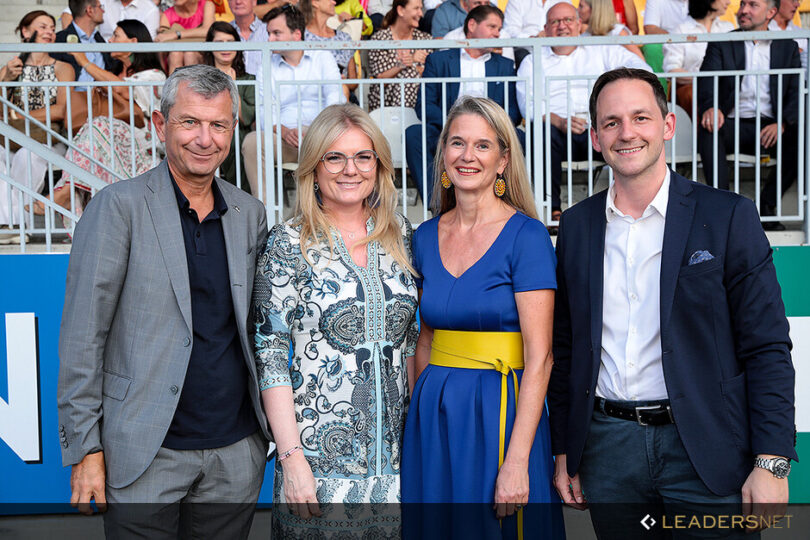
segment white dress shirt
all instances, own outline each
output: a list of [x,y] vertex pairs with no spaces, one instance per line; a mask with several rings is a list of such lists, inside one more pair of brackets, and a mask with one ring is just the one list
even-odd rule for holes
[[[802,67],[806,69],[807,65],[807,61],[808,51],[807,52],[808,43],[808,39],[794,39],[799,48]],[[783,30],[773,18],[768,25],[768,31],[783,31]],[[792,21],[789,21],[784,31],[792,31],[802,30],[803,29]]]
[[[702,64],[708,44],[707,42],[698,42],[694,43],[672,43],[663,45],[663,69],[667,72],[677,69],[682,69],[688,72],[699,72]],[[686,21],[677,26],[672,33],[677,34],[698,34],[707,33],[706,27],[689,16]],[[732,23],[715,18],[712,23],[710,33],[730,32],[735,28]]]
[[646,5],[643,14],[644,25],[656,25],[669,33],[675,33],[676,28],[686,20],[688,16],[688,0],[646,0]]
[[[287,63],[279,53],[273,53],[271,59],[271,80],[265,85],[261,69],[256,76],[256,86],[259,92],[259,103],[264,96],[265,86],[273,108],[272,112],[276,125],[280,124],[290,128],[309,126],[315,118],[326,106],[344,102],[344,98],[340,84],[325,84],[321,81],[341,79],[338,67],[331,52],[318,50],[305,51],[297,67]],[[279,95],[275,95],[276,83],[282,81],[313,81],[313,84],[302,85],[280,84]],[[260,128],[263,124],[264,114],[259,109],[257,112]],[[276,112],[275,101],[280,102],[280,118],[275,117]],[[299,92],[300,96],[300,124],[299,121]]]
[[[467,40],[463,30],[463,26],[461,26],[448,32],[442,39],[449,40]],[[514,61],[514,51],[512,47],[503,47],[502,50],[501,55]],[[499,35],[499,39],[508,39],[514,37],[502,28]]]
[[510,36],[517,38],[523,38],[534,37],[544,29],[546,18],[546,11],[543,5],[543,0],[509,0],[506,6],[504,13],[503,29],[507,31]]
[[[757,86],[759,86],[759,100],[760,106],[759,115],[775,119],[770,92],[770,77],[767,73],[759,76],[745,74],[742,78],[739,100],[739,111],[732,111],[728,117],[753,118],[757,117]],[[745,51],[745,71],[770,69],[770,50],[771,42],[767,40],[755,41],[744,41]]]
[[637,220],[615,208],[615,185],[610,186],[607,197],[603,281],[601,361],[595,395],[611,400],[643,401],[664,399],[668,397],[662,365],[662,351],[660,333],[660,281],[661,259],[670,180],[670,173],[668,168],[663,183],[655,197]]
[[[99,25],[97,29],[105,40],[109,42],[119,21],[127,19],[131,19],[138,20],[146,26],[153,40],[159,27],[160,16],[160,12],[154,2],[150,0],[134,0],[125,7],[120,0],[100,0],[104,8],[104,18],[103,23]],[[72,14],[69,7],[64,9],[62,13]]]
[[[463,79],[486,79],[486,70],[485,66],[486,62],[490,60],[491,54],[487,53],[476,58],[472,58],[465,49],[460,49],[460,77]],[[461,83],[459,91],[458,100],[464,96],[481,97],[487,97],[487,91],[486,82],[482,80],[480,81],[471,81]]]
[[[545,103],[542,99],[546,84],[545,76],[579,75],[583,78],[570,81],[570,87],[567,80],[553,80],[548,82],[549,88],[549,111],[563,117],[580,113],[587,114],[591,86],[596,77],[607,71],[621,67],[637,68],[652,71],[650,67],[636,55],[621,46],[615,45],[596,45],[592,46],[578,46],[570,55],[558,55],[549,47],[542,47],[541,52],[541,86],[536,101],[541,103],[541,114],[546,114]],[[517,77],[529,77],[529,89],[527,97],[526,82],[517,82],[517,98],[520,111],[524,118],[532,118],[533,112],[532,105],[535,101],[531,90],[534,64],[533,55],[529,55],[522,62],[517,73]]]
[[[269,36],[266,24],[262,23],[257,17],[255,17],[249,28],[251,33],[248,39],[244,39],[238,26],[235,20],[230,23],[238,32],[242,41],[263,43],[269,41]],[[261,68],[261,50],[254,50],[252,51],[243,51],[243,56],[245,64],[245,71],[250,74],[256,75]]]

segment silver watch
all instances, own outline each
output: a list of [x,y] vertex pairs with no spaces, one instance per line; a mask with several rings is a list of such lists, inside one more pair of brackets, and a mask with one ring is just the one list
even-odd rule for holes
[[769,471],[777,478],[782,479],[787,478],[791,470],[791,466],[789,460],[781,457],[767,459],[761,458],[756,458],[754,464],[757,467],[765,469]]

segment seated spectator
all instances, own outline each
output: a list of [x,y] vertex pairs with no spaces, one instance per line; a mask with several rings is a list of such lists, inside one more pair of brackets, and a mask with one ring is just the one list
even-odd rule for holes
[[445,0],[442,4],[437,7],[434,14],[431,27],[431,33],[434,38],[442,38],[450,31],[463,25],[467,15],[471,10],[480,5],[485,5],[489,4],[489,0]]
[[[184,40],[204,40],[210,26],[215,21],[215,4],[210,0],[175,0],[173,6],[165,11],[161,15],[159,32],[154,41],[161,42]],[[202,59],[201,53],[194,51],[174,51],[167,54],[167,70],[170,75],[178,67],[200,63]]]
[[[781,140],[782,154],[780,160],[782,194],[776,195],[776,167],[772,168],[760,194],[761,215],[774,216],[778,199],[796,181],[797,173],[799,101],[801,97],[798,74],[782,76],[781,95],[777,75],[744,75],[739,82],[739,87],[735,89],[735,77],[719,77],[717,97],[713,93],[713,77],[698,78],[698,110],[700,121],[698,131],[698,148],[704,169],[707,184],[713,185],[715,171],[717,176],[717,188],[729,189],[727,152],[734,149],[735,123],[739,124],[739,152],[755,154],[757,146],[762,145],[773,158],[777,158],[777,139]],[[708,44],[701,71],[741,70],[754,71],[773,69],[799,68],[801,64],[797,43],[793,40],[714,42]],[[739,31],[766,31],[769,22],[777,13],[779,0],[741,0],[737,16]],[[785,227],[778,221],[762,223],[765,230],[781,230]],[[776,117],[780,100],[782,109],[782,134],[779,133]],[[718,131],[717,153],[713,153],[714,131]],[[735,91],[739,91],[739,109],[735,110]],[[756,130],[759,113],[760,131]],[[714,108],[715,96],[719,107]]]
[[383,20],[385,16],[391,9],[393,5],[393,0],[368,0],[366,10],[373,24],[373,28],[374,32],[378,31],[384,28],[383,24]]
[[[418,78],[422,75],[428,51],[412,49],[378,49],[369,51],[369,64],[368,69],[371,77],[379,79],[404,78]],[[393,7],[386,15],[383,21],[383,29],[373,34],[370,39],[381,41],[418,40],[427,40],[432,39],[431,35],[418,30],[419,22],[422,16],[422,0],[394,0]],[[381,104],[379,85],[372,84],[369,93],[369,110],[374,110],[382,106],[398,106],[404,94],[404,107],[411,107],[415,105],[420,84],[412,83],[403,85],[395,84],[384,84],[384,97]]]
[[[271,80],[264,83],[262,70],[257,73],[256,85],[261,96],[265,91],[270,94],[261,103],[279,103],[281,116],[276,117],[277,109],[272,109],[273,152],[275,161],[279,159],[284,163],[297,163],[299,145],[308,127],[319,113],[327,106],[345,101],[339,85],[326,84],[322,82],[341,79],[337,64],[330,52],[318,50],[285,50],[273,52],[271,59]],[[264,17],[270,42],[302,41],[305,30],[304,16],[298,8],[289,3],[269,11]],[[252,193],[258,198],[262,198],[266,191],[259,188],[257,140],[263,128],[264,113],[260,108],[257,112],[257,129],[246,136],[242,144],[242,149],[246,170]],[[311,85],[277,84],[282,81],[314,81]],[[261,162],[265,161],[264,136],[259,138],[262,145]],[[281,157],[277,155],[278,139],[280,134]],[[273,95],[278,85],[279,96]]]
[[[793,22],[795,14],[802,0],[780,0],[778,12],[770,22],[767,29],[771,31],[794,30],[801,30],[802,28]],[[807,49],[808,43],[807,39],[795,39],[800,51],[801,64],[803,68],[807,68]]]
[[[73,17],[72,21],[68,27],[57,33],[55,39],[56,43],[68,43],[68,36],[77,36],[79,42],[83,44],[106,43],[98,28],[104,21],[104,7],[100,0],[69,0],[69,8]],[[69,63],[74,69],[74,80],[81,81],[92,81],[93,77],[67,53],[52,53],[52,57],[58,60]],[[121,68],[109,53],[89,52],[86,55],[87,59],[98,67],[108,70],[116,70]]]
[[[104,39],[109,41],[119,21],[127,19],[141,20],[150,32],[150,36],[154,39],[158,30],[161,13],[153,0],[101,0],[104,11],[104,19],[98,29]],[[69,6],[61,14],[61,19],[62,28],[66,28],[73,19]]]
[[362,19],[363,23],[361,35],[366,36],[370,36],[374,30],[372,21],[363,6],[359,0],[335,0],[335,11],[340,20],[344,22],[353,19]]
[[[443,119],[457,101],[463,96],[488,97],[504,108],[509,105],[508,114],[516,126],[520,120],[514,83],[476,81],[463,83],[451,82],[446,83],[446,101],[442,100],[442,86],[439,82],[426,83],[424,117],[422,117],[421,94],[417,100],[416,111],[425,124],[426,185],[428,197],[433,194],[433,162],[440,134],[443,127]],[[434,52],[428,56],[423,76],[427,79],[460,78],[470,79],[477,78],[515,76],[514,62],[488,49],[457,48]],[[465,36],[469,39],[497,39],[503,22],[503,13],[496,7],[487,4],[473,8],[468,14],[464,23]],[[418,124],[406,128],[406,157],[409,171],[425,202],[429,204],[422,189],[423,170],[422,165],[422,126]]]
[[[9,97],[6,88],[2,88],[2,96],[10,98],[11,102],[37,120],[58,132],[66,114],[67,91],[65,87],[24,86],[15,88]],[[46,52],[32,52],[13,57],[0,70],[0,80],[31,83],[54,82],[69,82],[74,80],[74,70],[69,64],[56,60]],[[18,148],[11,159],[9,175],[17,181],[26,185],[34,191],[40,192],[44,186],[48,164],[46,160],[24,148]],[[49,44],[55,41],[55,18],[41,9],[27,13],[22,19],[16,29],[25,43]],[[19,192],[13,189],[9,192],[6,182],[0,180],[0,230],[7,229],[11,225],[19,223]],[[25,120],[17,116],[13,110],[9,110],[9,125],[21,131],[25,131]],[[47,143],[47,133],[30,123],[30,136],[42,143]],[[50,148],[61,155],[67,148],[58,142]],[[19,243],[19,235],[14,236],[5,238],[10,241]],[[9,149],[15,150],[14,146],[10,144]]]
[[[351,41],[351,37],[345,32],[338,30],[334,30],[327,25],[327,20],[335,16],[335,5],[334,0],[299,0],[299,7],[304,16],[306,23],[304,35],[304,41]],[[330,51],[333,56],[344,79],[358,79],[357,66],[354,60],[354,51],[346,49],[335,49]],[[345,96],[348,100],[350,92],[358,86],[355,84],[343,86]]]
[[[453,41],[457,41],[466,39],[464,26],[463,25],[448,32],[442,39]],[[515,60],[514,51],[513,47],[504,47],[500,48],[494,49],[491,51],[498,54],[513,61]],[[506,40],[512,38],[504,28],[501,28],[499,34],[499,39]]]
[[[241,144],[252,129],[255,121],[255,88],[253,84],[237,85],[240,98],[238,142],[236,136],[232,137],[230,153],[219,167],[219,176],[232,184],[237,185],[237,169],[236,148],[241,149]],[[203,56],[204,63],[216,67],[227,74],[236,81],[255,81],[255,76],[246,72],[244,59],[242,51],[222,51],[210,52],[206,51]],[[218,21],[210,26],[205,42],[237,42],[241,39],[236,27],[229,23]],[[250,191],[243,159],[239,166],[240,172],[241,188]]]
[[688,0],[646,0],[644,15],[644,30],[645,34],[661,34],[674,33],[676,28],[686,20],[688,16]]
[[[725,13],[731,0],[688,0],[689,16],[687,20],[676,28],[674,34],[688,34],[730,32],[735,28],[732,23],[720,19]],[[694,43],[672,43],[663,45],[663,69],[667,72],[698,72],[704,59],[707,46],[706,42]],[[693,77],[681,77],[676,80],[676,101],[690,116],[692,115]]]
[[[135,117],[124,120],[103,115],[96,116],[81,127],[72,142],[73,146],[66,154],[66,158],[110,185],[120,178],[130,178],[144,173],[154,165],[151,135],[149,124],[152,110],[159,108],[161,88],[166,76],[161,67],[157,52],[111,52],[122,68],[119,72],[109,72],[87,61],[84,52],[71,53],[80,65],[88,65],[87,70],[96,81],[115,82],[149,82],[153,85],[132,87]],[[73,209],[79,215],[92,190],[91,186],[85,184],[79,179],[65,173],[55,188],[53,200],[64,208],[71,208],[71,185],[84,193],[74,198],[80,207]],[[141,21],[128,19],[119,22],[109,43],[151,43],[152,39],[146,26]],[[112,91],[129,100],[130,87],[111,87]],[[44,214],[44,208],[38,201],[35,205],[35,213]],[[92,163],[87,156],[92,156],[94,160],[106,167]]]
[[[262,43],[267,42],[268,38],[266,25],[259,18],[255,13],[257,5],[257,0],[227,0],[234,18],[230,23],[236,28],[240,37],[240,41]],[[257,72],[261,69],[261,60],[262,54],[260,50],[253,50],[243,52],[245,72],[255,76]]]
[[[521,77],[527,77],[530,82],[528,94],[526,90],[526,83],[519,82],[517,86],[517,97],[522,115],[530,122],[533,118],[533,103],[538,103],[544,116],[550,123],[550,155],[545,158],[551,162],[551,194],[552,220],[558,221],[561,213],[561,201],[560,196],[563,160],[571,159],[578,160],[586,159],[591,144],[588,132],[588,108],[591,79],[583,78],[569,81],[563,80],[550,80],[548,96],[542,96],[546,83],[541,79],[537,97],[533,97],[531,83],[533,76],[533,59],[531,54],[522,63],[517,74]],[[601,45],[589,47],[575,46],[542,47],[541,52],[542,78],[548,76],[595,76],[620,67],[627,67],[651,70],[640,58],[620,46]],[[545,34],[550,37],[567,37],[580,35],[581,24],[577,10],[572,4],[563,1],[555,4],[548,10],[545,27]],[[534,128],[535,142],[540,144],[545,131],[545,123]],[[569,119],[571,134],[571,156],[567,150],[567,136]]]
[[[595,36],[618,35],[625,36],[632,35],[631,30],[623,24],[617,21],[617,15],[614,9],[614,4],[609,0],[580,0],[578,11],[584,30],[581,35],[586,36]],[[622,45],[629,51],[643,59],[645,58],[639,45]]]

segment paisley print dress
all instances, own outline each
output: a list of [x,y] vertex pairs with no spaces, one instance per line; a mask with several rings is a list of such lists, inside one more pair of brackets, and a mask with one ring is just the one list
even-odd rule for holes
[[[290,221],[273,227],[265,250],[258,262],[254,287],[255,355],[261,390],[282,385],[291,385],[301,445],[316,480],[317,496],[323,516],[304,521],[284,510],[283,471],[276,462],[273,500],[282,505],[273,515],[273,537],[330,538],[350,530],[365,538],[387,538],[400,535],[399,505],[363,503],[398,503],[400,499],[400,459],[408,392],[405,358],[413,355],[417,336],[417,293],[413,277],[376,243],[367,245],[367,267],[359,267],[353,262],[338,232],[332,231],[333,253],[326,242],[307,247],[308,262],[301,253],[300,228]],[[412,229],[406,219],[398,215],[409,258]],[[368,219],[367,232],[374,231],[373,219]]]

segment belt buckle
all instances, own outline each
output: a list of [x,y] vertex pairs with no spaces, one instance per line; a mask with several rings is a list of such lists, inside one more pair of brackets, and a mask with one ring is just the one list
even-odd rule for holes
[[657,409],[661,410],[661,405],[652,405],[650,406],[638,406],[634,407],[636,416],[636,420],[639,425],[644,426],[649,426],[649,424],[643,421],[642,421],[640,413],[644,411],[651,411]]

